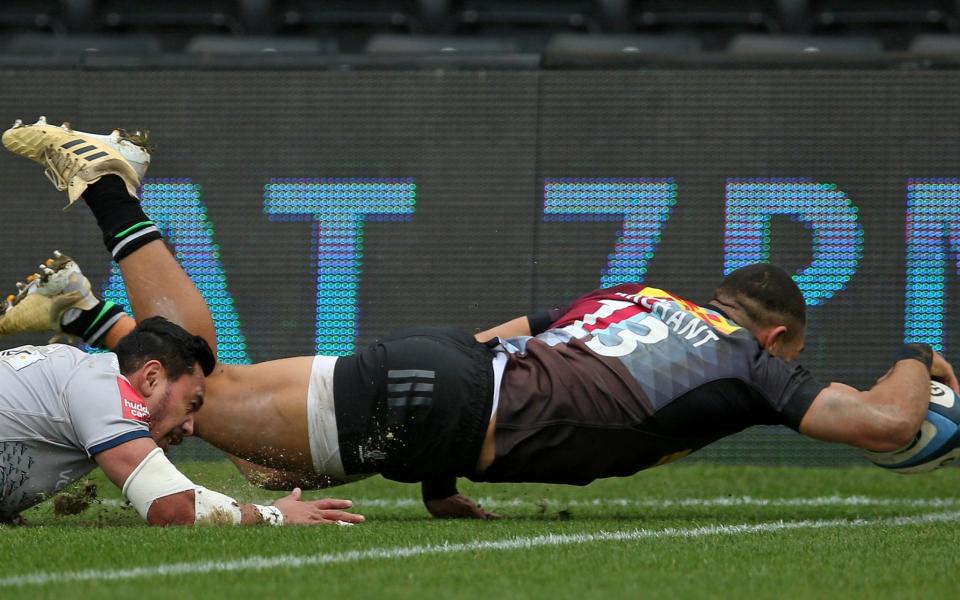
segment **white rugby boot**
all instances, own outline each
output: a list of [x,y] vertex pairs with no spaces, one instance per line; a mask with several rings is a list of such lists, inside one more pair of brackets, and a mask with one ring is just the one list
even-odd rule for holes
[[130,134],[120,128],[107,135],[93,134],[73,130],[68,122],[58,126],[48,125],[45,117],[41,116],[36,123],[24,125],[19,118],[11,128],[3,132],[2,141],[7,149],[46,167],[45,173],[57,190],[68,192],[68,208],[80,198],[87,187],[106,175],[118,175],[125,182],[128,193],[133,197],[139,198],[139,189],[150,162],[150,154],[147,148],[147,135],[140,132]]

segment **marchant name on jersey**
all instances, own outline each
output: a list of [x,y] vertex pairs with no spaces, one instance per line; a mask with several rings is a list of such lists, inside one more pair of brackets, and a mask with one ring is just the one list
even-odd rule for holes
[[617,294],[636,302],[648,309],[651,315],[659,315],[661,321],[666,325],[672,328],[674,332],[688,340],[698,340],[693,343],[693,347],[698,347],[710,341],[716,341],[720,338],[701,317],[684,309],[679,305],[663,299],[654,297],[622,294]]

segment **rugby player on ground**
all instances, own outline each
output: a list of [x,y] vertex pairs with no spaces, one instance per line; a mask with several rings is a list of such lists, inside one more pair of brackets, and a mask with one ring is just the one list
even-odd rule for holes
[[[114,353],[89,355],[68,345],[26,346],[0,351],[0,523],[20,523],[20,512],[50,497],[97,466],[117,485],[140,515],[151,525],[190,524],[204,522],[250,524],[266,522],[274,525],[362,521],[362,517],[341,511],[351,503],[342,500],[300,501],[299,490],[269,506],[240,504],[233,499],[193,483],[168,462],[163,450],[192,433],[194,416],[204,403],[205,375],[214,369],[215,358],[206,342],[160,316],[144,320],[113,347]],[[23,294],[32,295],[38,286],[62,291],[61,298],[72,296],[78,306],[91,299],[86,281],[72,262],[63,261],[49,264]]]
[[[490,517],[488,513],[456,492],[457,476],[480,481],[551,482],[583,485],[600,477],[626,476],[682,457],[714,441],[757,424],[782,424],[814,438],[875,451],[893,451],[911,442],[926,414],[931,376],[960,391],[951,366],[927,345],[909,344],[898,350],[892,367],[867,391],[838,383],[822,384],[793,361],[804,348],[805,308],[800,290],[785,272],[770,265],[753,265],[727,275],[707,306],[698,306],[659,289],[635,283],[591,292],[564,308],[516,319],[474,336],[458,330],[427,329],[384,338],[353,356],[288,358],[249,366],[219,365],[207,380],[206,402],[195,418],[195,433],[228,453],[270,469],[239,462],[249,477],[273,487],[332,485],[373,473],[404,482],[423,482],[424,502],[434,516]],[[136,195],[150,156],[122,136],[97,136],[41,124],[17,125],[2,135],[7,149],[47,166],[50,179],[74,202],[82,196],[98,221],[107,247],[122,271],[135,317],[164,316],[215,345],[214,325],[202,297],[165,247],[156,228],[143,213]],[[134,321],[109,303],[85,308],[38,287],[34,294],[9,305],[0,321],[0,334],[51,328],[82,336],[89,343],[115,340],[134,327]]]

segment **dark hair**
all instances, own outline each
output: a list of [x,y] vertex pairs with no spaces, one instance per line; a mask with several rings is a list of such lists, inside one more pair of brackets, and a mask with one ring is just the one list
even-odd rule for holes
[[801,291],[788,273],[775,265],[763,263],[746,266],[733,271],[724,278],[714,295],[714,300],[736,305],[755,323],[762,326],[781,324],[787,325],[787,339],[793,339],[806,324],[805,302]]
[[216,360],[210,346],[202,337],[191,334],[178,325],[159,315],[141,321],[129,334],[122,338],[113,350],[118,357],[120,371],[125,374],[131,373],[150,360],[158,360],[163,366],[169,379],[175,380],[184,375],[192,372],[198,362],[205,376],[210,375],[215,367]]

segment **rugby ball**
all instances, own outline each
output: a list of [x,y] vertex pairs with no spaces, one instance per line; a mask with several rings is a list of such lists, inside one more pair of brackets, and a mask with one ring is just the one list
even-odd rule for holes
[[915,438],[910,444],[896,451],[879,453],[873,452],[865,452],[866,457],[876,465],[896,472],[909,474],[931,471],[960,458],[960,402],[951,388],[939,382],[931,381],[931,393],[927,416]]

